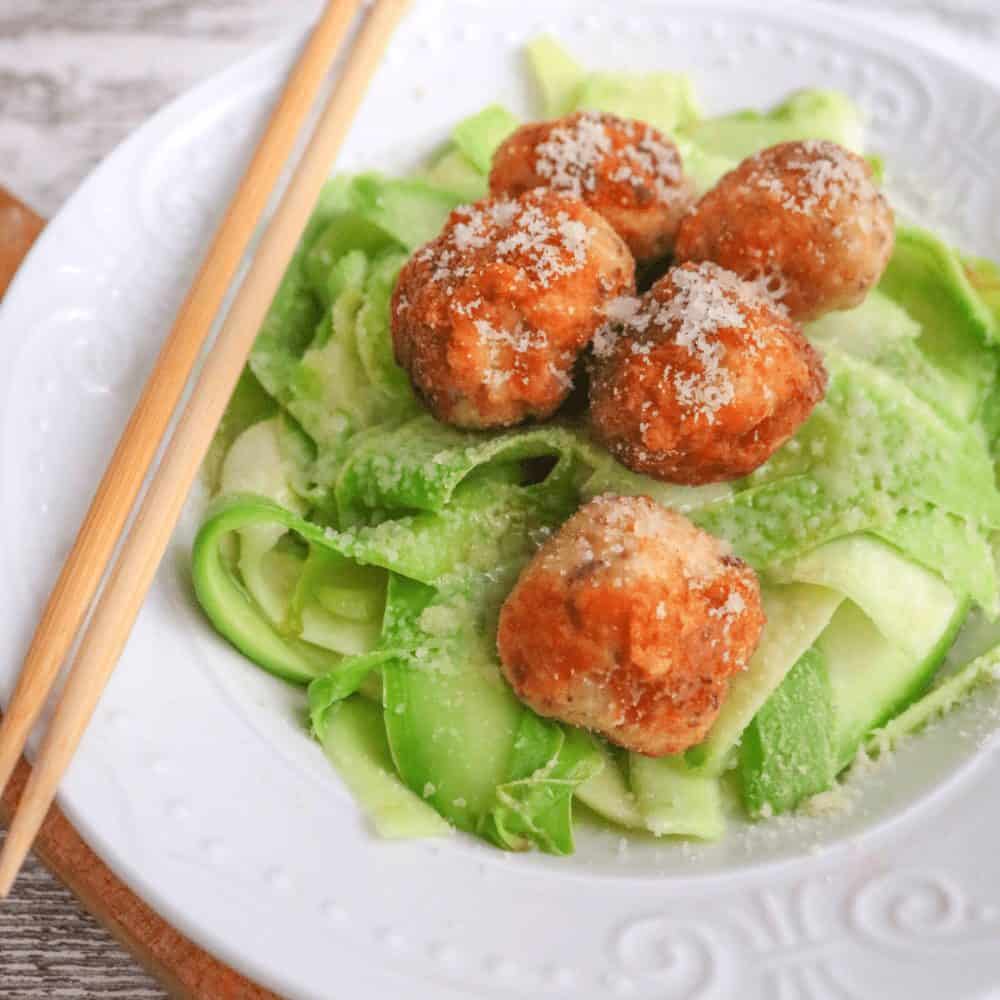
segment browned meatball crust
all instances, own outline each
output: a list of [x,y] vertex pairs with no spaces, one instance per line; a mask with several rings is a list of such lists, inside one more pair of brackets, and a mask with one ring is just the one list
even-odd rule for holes
[[756,574],[728,551],[727,545],[647,497],[601,496],[588,503],[543,545],[522,574],[501,610],[497,642],[504,672],[517,695],[536,712],[599,732],[616,744],[650,756],[678,753],[704,740],[728,692],[728,678],[744,669],[757,645],[765,621]]
[[893,211],[872,180],[871,168],[862,158],[830,141],[809,140],[779,144],[751,156],[720,180],[682,221],[674,250],[678,261],[713,261],[749,280],[758,280],[800,322],[832,310],[847,309],[859,304],[880,278],[890,258],[894,242]]
[[674,267],[640,299],[623,299],[608,308],[620,317],[597,336],[590,389],[591,419],[594,434],[625,466],[659,479],[683,484],[699,484],[743,477],[764,463],[797,429],[826,391],[827,374],[819,356],[796,325],[757,287],[712,263]]
[[644,123],[597,112],[579,112],[560,119],[524,125],[510,136],[495,153],[490,180],[491,192],[514,195],[543,186],[577,197],[603,216],[623,238],[637,260],[657,259],[671,251],[681,218],[693,202],[693,187],[683,174],[681,157],[673,142],[656,129]]
[[627,248],[604,219],[581,202],[555,192],[540,190],[520,197],[488,199],[453,211],[440,236],[417,252],[401,270],[391,302],[391,321],[395,356],[434,415],[444,422],[467,428],[501,427],[551,415],[571,390],[573,364],[603,321],[602,303],[634,287],[634,262]]

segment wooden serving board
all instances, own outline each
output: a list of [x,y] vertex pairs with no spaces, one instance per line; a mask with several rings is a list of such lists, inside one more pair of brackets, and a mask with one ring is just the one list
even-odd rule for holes
[[[164,921],[109,870],[81,838],[57,806],[52,808],[33,847],[37,856],[76,896],[81,903],[172,995],[185,1000],[278,1000],[275,994],[257,986],[211,956]],[[0,187],[0,298],[4,293],[20,263],[43,228],[43,219]],[[23,759],[0,801],[0,824],[8,825],[29,774],[29,765]]]

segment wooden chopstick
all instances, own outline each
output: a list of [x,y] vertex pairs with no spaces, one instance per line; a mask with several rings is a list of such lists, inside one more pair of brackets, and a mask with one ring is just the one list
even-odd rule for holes
[[176,319],[100,483],[36,629],[0,730],[0,792],[5,787],[20,757],[29,732],[39,716],[111,558],[145,478],[246,249],[327,76],[333,60],[351,26],[363,0],[330,0],[292,71],[263,136]]
[[151,483],[79,646],[77,656],[0,856],[0,898],[7,895],[123,648],[255,338],[341,144],[392,33],[408,4],[408,0],[376,0],[362,27],[345,66],[232,305]]

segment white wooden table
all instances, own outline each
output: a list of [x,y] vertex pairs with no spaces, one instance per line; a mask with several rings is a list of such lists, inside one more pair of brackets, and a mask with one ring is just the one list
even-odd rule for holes
[[[314,16],[321,0],[0,0],[0,184],[50,218],[93,166],[149,114],[194,83]],[[74,898],[40,866],[33,864],[19,883],[11,901],[0,909],[0,995],[4,1000],[110,998],[149,1000],[166,996],[77,904]],[[1000,0],[896,0],[880,3],[849,1],[904,25],[913,36],[949,45],[970,63],[1000,79]]]

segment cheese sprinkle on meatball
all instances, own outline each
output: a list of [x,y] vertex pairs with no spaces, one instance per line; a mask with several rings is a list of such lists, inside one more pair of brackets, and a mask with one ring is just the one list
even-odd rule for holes
[[693,188],[683,173],[680,154],[671,140],[648,124],[590,110],[552,121],[527,124],[518,129],[500,146],[494,157],[490,185],[492,193],[518,194],[542,186],[582,199],[589,206],[602,215],[626,242],[637,260],[646,261],[665,256],[672,248],[680,221],[693,202]]
[[758,579],[752,569],[729,553],[728,545],[646,497],[603,496],[589,502],[543,545],[521,575],[500,613],[498,644],[503,671],[518,697],[538,713],[599,732],[618,745],[651,756],[679,753],[703,741],[728,692],[728,679],[746,666],[759,640],[764,623]]
[[873,182],[871,169],[864,159],[829,141],[809,140],[779,144],[747,158],[707,193],[681,223],[675,247],[677,261],[712,261],[749,280],[758,281],[796,320],[805,321],[833,310],[849,309],[859,304],[880,279],[894,246],[894,218],[890,206]]
[[634,260],[621,239],[601,216],[576,199],[541,189],[516,198],[501,197],[458,208],[450,216],[440,236],[413,255],[400,272],[391,305],[392,335],[397,362],[407,371],[417,391],[438,420],[466,428],[502,427],[552,415],[571,390],[573,364],[603,322],[603,303],[634,288]]
[[625,298],[609,306],[610,324],[597,336],[590,389],[591,421],[595,436],[627,467],[659,479],[684,484],[699,484],[743,477],[764,463],[799,427],[825,392],[827,377],[822,361],[795,323],[756,286],[711,263],[674,267],[641,298]]

